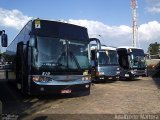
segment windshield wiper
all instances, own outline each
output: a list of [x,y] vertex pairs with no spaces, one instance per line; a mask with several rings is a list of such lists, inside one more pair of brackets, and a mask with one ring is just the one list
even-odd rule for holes
[[139,63],[140,62],[144,62],[145,61],[143,57],[139,56],[136,56],[134,59],[134,61]]
[[[60,56],[57,61],[56,66],[62,68],[62,67],[67,68],[69,68],[69,63],[70,61],[69,60],[65,61],[65,62],[69,62],[68,63],[65,65],[61,63],[60,62],[63,56],[65,56],[66,54],[64,51]],[[74,57],[73,58],[73,59],[75,62],[78,69],[82,69],[81,68],[75,56],[72,52],[69,52],[67,55],[69,56],[67,57],[68,56],[66,56],[68,60],[68,58],[69,57]]]
[[63,53],[58,57],[56,64],[56,68],[57,67],[62,69],[62,67],[68,68],[66,67],[68,66],[61,63],[60,62],[63,57],[64,55],[65,57],[65,52],[61,52]]
[[69,51],[69,53],[72,57],[73,56],[74,61],[75,61],[78,68],[79,69],[81,70],[81,68],[79,64],[77,59],[73,53]]

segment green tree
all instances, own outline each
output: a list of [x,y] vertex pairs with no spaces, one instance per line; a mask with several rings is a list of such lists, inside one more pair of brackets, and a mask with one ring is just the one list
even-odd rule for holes
[[7,54],[4,52],[5,53],[0,53],[0,60],[1,58],[5,61],[3,62],[11,62],[15,61],[16,57],[17,56],[12,56]]
[[156,41],[155,43],[151,43],[148,48],[148,53],[150,53],[150,55],[155,55],[159,54],[160,50],[160,43],[159,45]]

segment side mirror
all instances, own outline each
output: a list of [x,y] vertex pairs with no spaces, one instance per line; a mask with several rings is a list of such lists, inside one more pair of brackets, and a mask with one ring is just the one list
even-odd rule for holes
[[8,39],[7,34],[2,34],[1,37],[1,43],[2,47],[7,47],[8,45]]
[[90,40],[89,38],[90,42],[95,41],[97,44],[97,49],[100,50],[101,48],[101,43],[99,39],[95,38],[90,38]]

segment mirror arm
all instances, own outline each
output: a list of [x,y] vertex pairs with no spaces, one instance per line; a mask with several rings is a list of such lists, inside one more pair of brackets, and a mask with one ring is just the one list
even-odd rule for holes
[[90,38],[90,42],[93,41],[95,41],[97,44],[97,49],[100,50],[101,50],[101,43],[99,39],[95,38]]
[[0,31],[0,35],[5,34],[5,30],[1,30],[3,31]]

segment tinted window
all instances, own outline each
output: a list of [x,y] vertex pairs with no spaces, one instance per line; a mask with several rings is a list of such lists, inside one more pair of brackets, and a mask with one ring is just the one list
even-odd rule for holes
[[67,40],[57,38],[43,37],[37,37],[37,47],[33,48],[33,65],[36,67],[40,68],[55,69],[53,70],[60,69],[88,69],[89,65],[89,61],[87,57],[84,53],[85,47],[86,49],[87,44],[78,43]]

